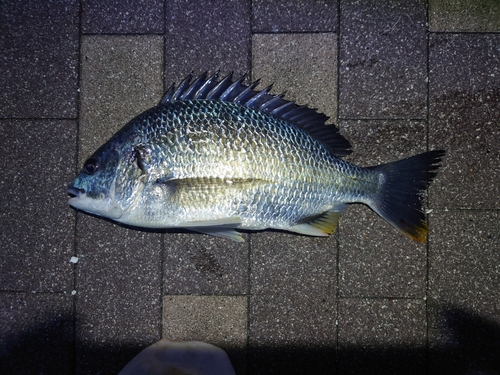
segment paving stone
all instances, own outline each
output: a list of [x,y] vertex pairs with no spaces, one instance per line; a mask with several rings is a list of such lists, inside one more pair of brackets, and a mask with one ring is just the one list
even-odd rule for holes
[[97,0],[82,0],[82,29],[83,33],[121,33],[154,34],[163,32],[163,6],[164,2],[161,0],[143,0],[139,1],[127,0],[109,0],[104,2]]
[[9,1],[1,1],[0,8],[0,117],[29,118],[74,118],[77,114],[77,91],[79,20],[79,2],[75,0],[54,0],[49,2],[27,1]]
[[398,373],[421,374],[426,372],[426,305],[424,300],[396,299],[339,299],[339,373],[346,374],[377,374]]
[[[79,260],[77,266],[77,352],[76,363],[77,373],[90,373],[100,371],[117,372],[140,350],[160,338],[161,284],[161,234],[122,227],[105,220],[80,213],[77,222],[78,237],[77,248]],[[163,92],[162,73],[162,38],[157,36],[85,36],[82,40],[82,79],[80,139],[80,163],[93,152],[113,134],[137,114],[157,104]]]
[[249,67],[250,37],[250,8],[246,0],[237,0],[229,2],[222,0],[211,1],[207,7],[207,2],[200,0],[173,0],[166,3],[166,27],[165,50],[165,83],[168,87],[174,82],[178,83],[189,73],[193,71],[197,74],[207,71],[211,73],[217,70],[221,70],[221,75],[232,71],[238,76],[248,71]]
[[426,83],[427,73],[426,62],[427,58],[426,37],[426,2],[422,0],[401,1],[377,1],[343,0],[340,4],[341,13],[340,22],[339,112],[341,118],[426,118]]
[[429,369],[428,373],[432,375],[455,373],[482,374],[496,374],[500,368],[500,359],[498,355],[500,351],[500,332],[498,320],[476,313],[470,309],[452,304],[444,304],[431,299],[429,303]]
[[203,341],[220,347],[226,351],[237,373],[246,374],[246,356],[248,301],[246,296],[210,296],[188,295],[164,295],[163,300],[163,337],[176,341]]
[[237,243],[226,239],[213,237],[206,235],[194,233],[187,234],[181,233],[167,233],[165,237],[164,270],[164,279],[163,294],[231,294],[248,294],[248,235],[244,235],[247,239],[245,243]]
[[161,309],[161,234],[128,229],[102,219],[79,213],[77,223],[77,250],[78,260],[77,267],[76,334],[77,340],[76,351],[77,373],[95,373],[99,371],[116,373],[143,348],[160,339]]
[[189,341],[193,340],[202,341],[221,347],[240,348],[245,347],[246,343],[247,319],[247,296],[210,296],[188,295],[164,295],[163,300],[163,337],[176,341]]
[[500,368],[500,361],[498,355],[500,348],[500,255],[500,217],[498,211],[447,211],[437,210],[430,214],[429,220],[433,228],[429,252],[429,328],[430,366],[432,374],[445,373],[467,369],[469,373],[496,373]]
[[254,34],[252,40],[252,79],[261,79],[261,88],[273,84],[272,92],[278,94],[286,92],[286,99],[295,101],[299,104],[306,104],[324,113],[332,118],[331,123],[336,119],[336,82],[335,74],[336,70],[337,50],[336,34],[324,33],[326,34]]
[[0,184],[1,207],[0,212],[0,234],[2,250],[0,254],[0,288],[4,290],[44,291],[59,291],[70,292],[73,286],[73,266],[69,261],[74,252],[74,213],[67,204],[66,188],[74,172],[77,128],[75,122],[70,120],[0,120],[0,164],[3,174]]
[[[175,0],[166,3],[165,74],[165,84],[167,88],[173,83],[178,84],[191,71],[198,75],[206,71],[210,74],[220,69],[220,77],[233,71],[236,77],[248,71],[250,51],[250,8],[246,1],[241,0],[229,2],[220,0],[211,2],[208,7],[206,2],[200,1]],[[210,238],[204,235],[189,233],[169,234],[165,238],[166,249],[165,254],[165,293],[238,294],[247,292],[248,266],[248,244],[238,244],[219,238]]]
[[81,114],[79,140],[80,150],[79,155],[81,163],[101,145],[134,117],[140,113],[156,105],[163,95],[162,71],[162,38],[158,36],[84,36],[82,40],[81,107]]
[[429,12],[430,28],[432,31],[465,32],[496,32],[500,31],[500,2],[497,0],[470,1],[466,0],[429,0]]
[[498,120],[500,116],[500,51],[500,35],[432,34],[430,38],[430,89],[429,138],[430,148],[445,148],[448,152],[440,174],[431,188],[432,204],[442,208],[500,208],[500,169],[498,168],[500,135]]
[[[426,261],[426,247],[404,236],[367,207],[353,204],[341,218],[339,234],[340,243],[339,262],[339,292],[342,297],[423,297],[425,293]],[[421,121],[380,121],[368,120],[348,121],[344,120],[339,123],[342,133],[351,141],[353,153],[344,159],[361,167],[381,164],[405,158],[425,151],[425,123]]]
[[327,32],[336,31],[337,27],[337,2],[331,0],[309,1],[304,1],[282,0],[276,1],[252,0],[253,20],[253,32]]
[[[78,239],[77,252],[79,259],[77,266],[77,341],[76,372],[82,374],[100,371],[116,373],[142,349],[160,338],[161,284],[161,259],[162,247],[160,234],[121,227],[108,221],[80,213],[77,222]],[[85,36],[82,40],[82,79],[80,139],[80,163],[93,152],[113,134],[137,114],[155,105],[161,97],[163,89],[162,76],[162,38],[157,36]]]
[[347,138],[351,144],[353,152],[344,159],[350,162],[363,167],[378,165],[406,158],[426,151],[426,125],[425,121],[415,120],[341,120],[338,125],[343,136]]
[[73,332],[72,297],[68,294],[24,293],[0,292],[0,373],[5,374],[68,374],[72,372],[73,354]]
[[[249,349],[250,373],[278,373],[302,371],[324,373],[331,370],[335,361],[335,311],[336,249],[335,236],[329,239],[308,237],[272,231],[251,234],[251,282]],[[262,87],[274,83],[273,93],[287,92],[286,98],[314,107],[336,119],[336,34],[320,34],[255,34],[252,39],[252,79],[261,78]]]
[[437,300],[465,307],[479,313],[486,314],[500,320],[500,255],[498,251],[500,243],[500,217],[498,211],[445,211],[439,210],[430,214],[429,221],[432,225],[431,242],[429,252],[429,295]]
[[249,363],[253,373],[282,373],[296,368],[322,371],[331,367],[335,360],[336,328],[335,284],[336,280],[336,244],[335,237],[327,238],[315,238],[277,232],[264,232],[251,235],[251,288],[249,338],[250,352]]
[[426,262],[426,249],[425,244],[420,244],[405,237],[385,222],[369,209],[361,206],[353,206],[342,218],[340,230],[339,281],[339,287],[340,295],[344,297],[399,297],[422,298],[425,294]]

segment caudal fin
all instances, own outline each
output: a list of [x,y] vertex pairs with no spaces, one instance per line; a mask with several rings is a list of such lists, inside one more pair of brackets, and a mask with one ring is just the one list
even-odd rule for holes
[[444,150],[436,150],[417,155],[409,158],[394,162],[369,168],[383,174],[385,176],[380,195],[370,203],[370,207],[383,218],[407,236],[419,242],[423,242],[427,239],[428,228],[423,210],[423,202],[424,192],[437,172],[434,171],[439,168],[439,163],[445,154]]

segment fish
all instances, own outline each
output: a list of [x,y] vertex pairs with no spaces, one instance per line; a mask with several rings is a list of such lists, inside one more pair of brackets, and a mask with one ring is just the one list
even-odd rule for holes
[[352,152],[350,143],[334,124],[326,124],[329,118],[315,109],[286,100],[283,95],[271,94],[272,85],[258,91],[259,80],[246,84],[246,74],[234,80],[232,73],[219,80],[219,72],[210,75],[206,72],[195,78],[192,72],[177,86],[173,83],[156,106],[140,114],[125,125],[84,162],[80,172],[67,188],[69,204],[76,209],[133,227],[146,228],[181,228],[238,241],[244,241],[240,230],[254,230],[277,229],[310,236],[329,236],[336,231],[340,217],[352,203],[365,204],[403,234],[418,242],[426,241],[428,229],[423,208],[425,191],[435,176],[445,154],[445,150],[432,150],[402,160],[364,168],[342,159]]

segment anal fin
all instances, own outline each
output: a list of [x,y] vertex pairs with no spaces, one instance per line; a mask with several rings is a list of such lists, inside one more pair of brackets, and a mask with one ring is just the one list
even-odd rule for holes
[[334,233],[337,227],[339,221],[340,215],[344,213],[348,206],[347,204],[339,204],[330,210],[317,215],[306,217],[298,221],[296,225],[292,226],[287,230],[294,232],[311,236],[328,236]]

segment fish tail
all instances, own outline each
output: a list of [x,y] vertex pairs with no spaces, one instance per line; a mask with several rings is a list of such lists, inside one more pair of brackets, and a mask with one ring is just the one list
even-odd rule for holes
[[384,176],[380,193],[369,205],[377,213],[388,222],[408,237],[420,242],[426,242],[428,228],[422,208],[424,192],[437,173],[436,171],[439,167],[439,163],[445,154],[444,150],[436,150],[423,153],[406,159],[369,168],[380,173]]

